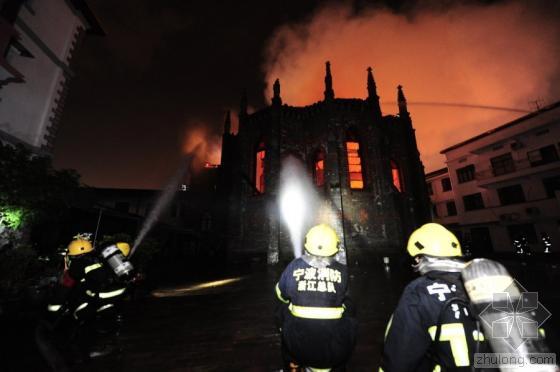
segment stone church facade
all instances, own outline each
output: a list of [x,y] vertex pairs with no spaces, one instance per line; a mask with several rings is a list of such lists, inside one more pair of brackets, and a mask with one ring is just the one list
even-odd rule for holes
[[424,169],[420,159],[411,119],[401,85],[398,89],[398,115],[382,115],[371,67],[367,74],[367,99],[335,99],[330,65],[327,61],[326,68],[324,99],[310,106],[296,107],[282,104],[279,80],[275,82],[271,105],[251,114],[247,114],[247,98],[243,97],[240,105],[238,134],[232,134],[229,113],[224,127],[222,154],[222,185],[227,207],[226,230],[227,253],[229,257],[249,257],[273,264],[279,261],[287,261],[293,258],[290,240],[280,218],[277,201],[282,160],[288,156],[295,156],[306,167],[320,197],[328,204],[334,215],[333,225],[338,232],[348,263],[355,264],[375,259],[383,255],[402,253],[408,236],[413,229],[429,220],[429,202],[425,182]]

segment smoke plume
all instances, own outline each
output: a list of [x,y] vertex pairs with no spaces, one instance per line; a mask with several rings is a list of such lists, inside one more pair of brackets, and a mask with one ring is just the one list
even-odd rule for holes
[[511,1],[492,5],[458,5],[449,9],[417,9],[406,14],[398,14],[382,9],[370,9],[356,13],[349,6],[329,5],[321,9],[306,23],[279,27],[271,39],[266,52],[264,70],[268,86],[264,94],[270,98],[272,82],[277,78],[281,79],[283,101],[290,105],[305,105],[321,100],[323,96],[324,61],[330,60],[332,64],[333,82],[336,97],[366,97],[366,68],[372,65],[384,114],[396,114],[396,85],[403,84],[423,160],[428,171],[444,165],[439,150],[523,115],[517,112],[470,107],[414,105],[414,102],[458,103],[475,106],[492,106],[534,111],[536,105],[530,102],[540,99],[540,106],[560,98],[558,85],[553,81],[559,81],[560,31],[555,14],[560,9],[551,2],[531,2]]
[[185,132],[183,146],[183,154],[193,156],[192,164],[193,170],[200,170],[206,163],[213,164],[219,164],[221,155],[221,138],[216,135],[212,135],[206,128],[210,127],[209,125],[202,123],[196,123],[195,125],[190,125],[188,130]]

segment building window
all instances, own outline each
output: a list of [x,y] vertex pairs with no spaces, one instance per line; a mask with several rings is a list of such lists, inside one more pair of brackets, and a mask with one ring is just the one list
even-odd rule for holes
[[525,238],[528,243],[537,243],[537,237],[534,226],[533,224],[516,224],[507,226],[508,234],[512,242],[515,240],[519,240]]
[[558,154],[556,149],[554,145],[548,145],[550,146],[543,147],[537,150],[531,151],[527,153],[528,159],[532,167],[541,165],[553,162],[559,160]]
[[347,151],[348,169],[350,184],[350,189],[363,189],[364,187],[363,177],[362,170],[362,164],[360,154],[360,144],[356,141],[347,141],[346,143]]
[[433,186],[431,182],[429,182],[426,184],[428,195],[432,195],[434,194],[433,190]]
[[266,153],[263,142],[261,142],[258,147],[256,152],[255,159],[255,186],[256,190],[260,193],[264,193],[265,189],[265,157]]
[[452,190],[452,185],[449,177],[445,178],[444,178],[441,180],[442,190],[445,191],[443,192]]
[[472,164],[465,167],[457,169],[456,174],[457,172],[458,182],[460,183],[464,183],[470,181],[474,179],[475,172],[475,168],[473,164]]
[[457,215],[457,211],[455,202],[453,201],[451,201],[446,203],[447,211],[448,216],[455,216]]
[[466,211],[470,211],[474,210],[483,209],[484,205],[481,193],[477,193],[473,194],[467,195],[463,197],[464,206]]
[[392,179],[393,184],[395,187],[399,192],[403,192],[402,174],[400,169],[395,161],[391,160],[390,163],[391,167]]
[[314,179],[316,186],[323,186],[325,181],[325,159],[324,152],[320,150],[321,151],[317,151],[314,161],[314,167],[313,169]]
[[553,176],[555,177],[545,178],[543,180],[543,184],[548,198],[555,198],[557,192],[560,192],[560,176]]
[[505,154],[491,158],[491,163],[494,176],[497,176],[513,172],[515,171],[515,166],[510,152]]
[[521,185],[513,185],[508,187],[498,188],[497,191],[501,205],[507,205],[525,202],[525,196]]

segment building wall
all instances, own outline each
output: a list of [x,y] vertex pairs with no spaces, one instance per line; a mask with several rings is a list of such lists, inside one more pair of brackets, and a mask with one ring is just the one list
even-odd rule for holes
[[[241,174],[241,178],[233,182],[228,237],[230,254],[266,257],[269,263],[292,259],[293,253],[288,233],[280,220],[277,202],[282,159],[290,154],[300,160],[311,178],[315,154],[319,149],[325,152],[325,184],[321,187],[316,187],[317,193],[332,212],[329,219],[341,238],[341,244],[351,264],[387,254],[403,253],[407,236],[416,227],[428,220],[428,200],[425,187],[423,168],[419,158],[410,117],[376,115],[370,101],[358,99],[335,99],[304,107],[293,107],[277,104],[241,118],[238,136],[224,136],[225,141],[235,141],[239,149],[239,158],[223,159],[222,167],[227,174],[229,167],[239,167],[231,174]],[[365,186],[363,190],[350,189],[346,145],[349,131],[353,131],[359,139]],[[254,188],[255,149],[261,141],[265,143],[265,193],[260,195]],[[392,158],[401,168],[404,192],[400,192],[393,186],[390,162]]]
[[[435,192],[431,197],[432,202],[438,206],[438,216],[436,220],[450,226],[467,240],[472,240],[473,229],[487,229],[492,243],[484,249],[505,252],[512,251],[512,241],[516,236],[531,235],[530,242],[533,250],[541,252],[544,248],[541,241],[542,234],[547,233],[553,241],[553,250],[558,250],[560,239],[560,191],[547,193],[544,180],[560,176],[560,104],[557,103],[511,123],[443,151],[447,159],[448,174],[428,175],[427,182],[431,182]],[[484,208],[465,211],[465,196],[481,193]],[[460,183],[457,170],[474,164],[474,176],[472,180]],[[445,214],[443,202],[452,195],[457,207],[457,216],[452,217]],[[443,177],[450,177],[453,188],[452,192],[442,193],[439,183]],[[535,162],[537,153],[544,147],[548,148],[548,161]],[[499,164],[492,165],[492,158],[511,155],[511,161],[506,160]],[[510,192],[503,188],[509,188]]]
[[0,130],[34,148],[49,151],[52,146],[59,118],[63,107],[67,84],[72,75],[69,64],[75,46],[82,32],[87,26],[85,22],[66,0],[31,1],[29,5],[21,8],[14,26],[20,36],[20,41],[33,56],[32,58],[21,56],[12,49],[8,53],[6,60],[24,75],[25,83],[8,84],[0,90]]

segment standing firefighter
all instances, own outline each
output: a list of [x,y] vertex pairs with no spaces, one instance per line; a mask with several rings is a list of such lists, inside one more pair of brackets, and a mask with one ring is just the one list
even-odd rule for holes
[[456,237],[444,227],[435,223],[428,223],[413,232],[409,239],[407,247],[408,252],[415,260],[414,269],[422,275],[407,285],[387,326],[382,364],[380,370],[385,372],[418,371],[471,371],[474,353],[489,351],[482,332],[470,308],[468,298],[461,279],[461,274],[464,264],[460,259],[462,255],[461,247]]
[[298,370],[299,366],[324,369],[344,367],[352,352],[355,342],[355,320],[349,316],[345,306],[348,284],[347,268],[332,257],[338,252],[339,241],[335,231],[329,226],[322,224],[310,229],[305,238],[305,254],[291,262],[284,271],[276,287],[276,294],[281,303],[278,310],[278,319],[281,330],[283,360],[287,370]]

